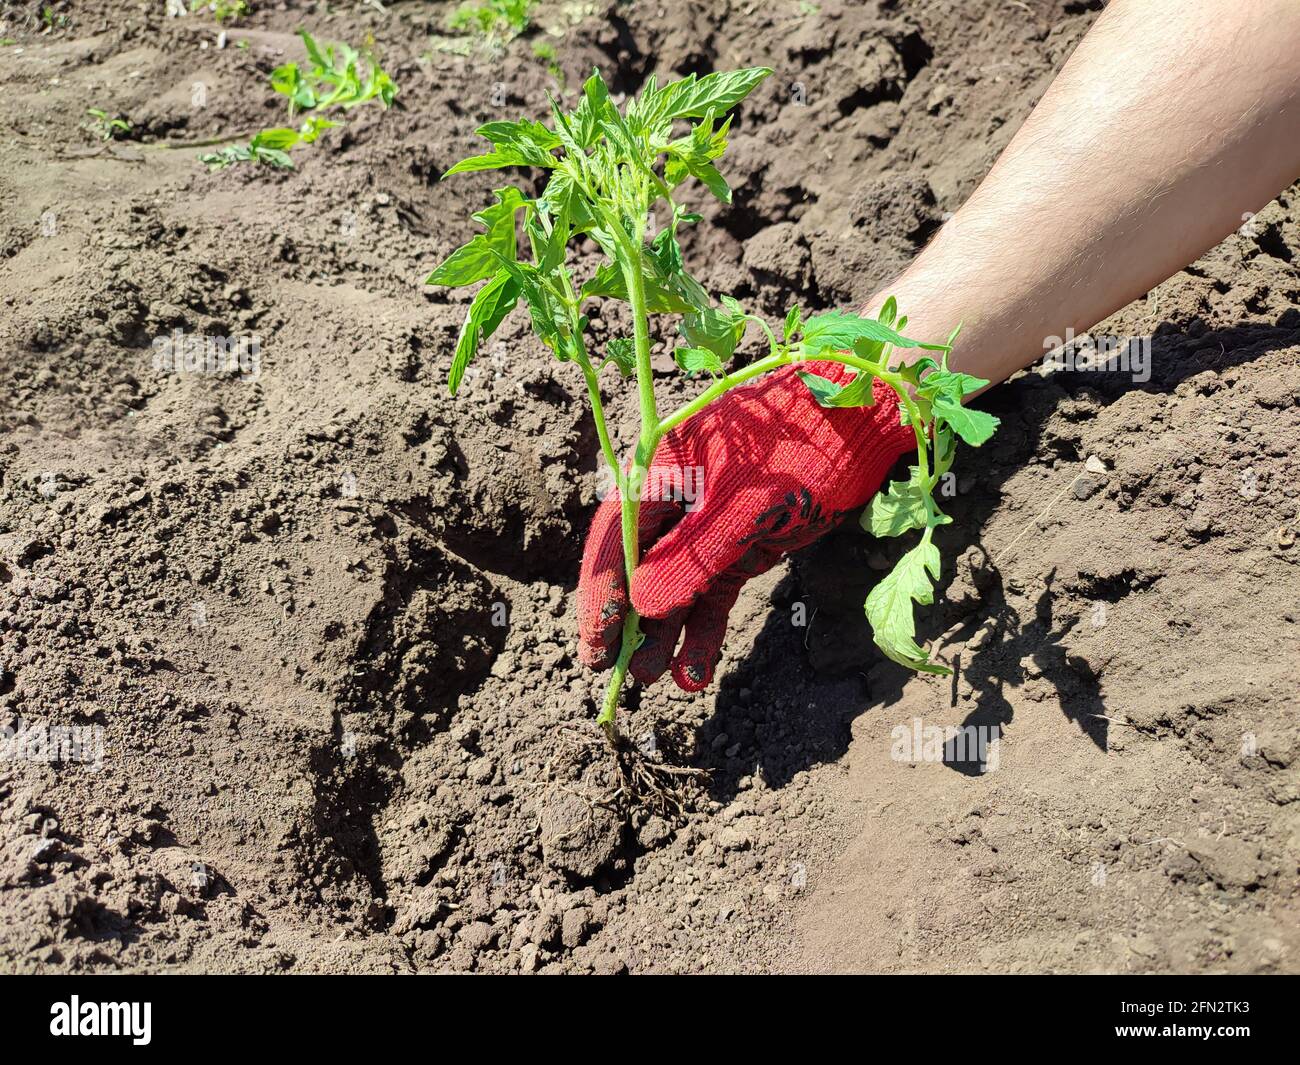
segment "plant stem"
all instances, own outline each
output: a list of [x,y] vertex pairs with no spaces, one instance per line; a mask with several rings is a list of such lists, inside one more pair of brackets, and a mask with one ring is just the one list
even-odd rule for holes
[[836,362],[867,373],[882,380],[897,392],[914,426],[919,418],[919,413],[907,392],[907,381],[900,376],[864,359],[842,352],[819,352],[814,359],[787,349],[767,356],[720,379],[694,399],[663,419],[659,424],[660,435],[672,430],[702,410],[727,391],[761,374],[789,365],[809,361]]
[[625,248],[622,263],[633,321],[635,358],[641,430],[632,466],[626,478],[620,478],[621,524],[629,603],[623,625],[620,651],[613,670],[602,711],[597,720],[613,743],[617,741],[616,715],[618,700],[632,655],[642,641],[639,616],[630,603],[630,591],[634,572],[639,562],[639,512],[644,479],[650,466],[661,434],[653,385],[646,299],[642,265],[644,230],[644,216],[637,227],[635,237]]
[[578,360],[584,377],[598,437],[605,462],[611,470],[616,480],[618,476],[618,461],[609,436],[601,398],[596,370],[592,366],[584,353]]

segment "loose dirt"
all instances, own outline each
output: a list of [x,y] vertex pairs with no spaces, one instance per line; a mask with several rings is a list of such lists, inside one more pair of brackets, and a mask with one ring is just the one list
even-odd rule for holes
[[[593,65],[627,92],[644,79],[767,63],[778,72],[743,106],[724,168],[737,196],[730,209],[706,202],[685,253],[707,284],[775,317],[795,298],[814,310],[855,304],[896,273],[979,181],[1094,17],[1100,3],[543,3],[535,33],[495,51],[445,38],[446,4],[263,4],[225,31],[207,17],[89,0],[55,3],[48,33],[29,2],[5,9],[0,187],[0,723],[31,741],[0,764],[0,965],[6,971],[702,972],[724,970],[1271,971],[1300,969],[1300,738],[1296,729],[1300,386],[1300,188],[1291,188],[1216,249],[1097,330],[1151,339],[1151,378],[1099,371],[1022,375],[983,400],[1004,422],[993,443],[959,463],[943,595],[922,620],[956,677],[911,677],[870,650],[860,603],[899,545],[871,543],[853,523],[744,591],[715,685],[693,697],[661,684],[640,694],[624,725],[641,754],[619,767],[591,726],[600,685],[576,663],[572,603],[582,534],[596,501],[598,446],[576,373],[552,361],[515,314],[452,400],[444,383],[466,296],[421,281],[473,228],[468,216],[514,174],[439,181],[485,119],[543,115],[546,89],[572,92]],[[284,124],[266,75],[300,50],[299,25],[325,40],[373,41],[401,90],[394,110],[359,107],[285,172],[247,167],[209,174],[191,149],[159,148]],[[257,362],[212,374],[156,365],[154,342],[175,332],[258,340]],[[74,725],[103,749],[48,763],[31,737]],[[104,144],[83,128],[90,106],[129,117],[127,137]],[[655,360],[667,394],[691,394],[661,346]],[[610,394],[621,445],[632,442],[636,411]],[[941,730],[967,726],[987,745],[962,756]],[[561,83],[531,48],[553,41]],[[617,311],[605,309],[596,338],[617,333]]]

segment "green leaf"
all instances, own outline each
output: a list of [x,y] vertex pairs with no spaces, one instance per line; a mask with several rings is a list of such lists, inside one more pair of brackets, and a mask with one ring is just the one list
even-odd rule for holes
[[251,138],[250,145],[256,149],[269,149],[284,150],[292,147],[300,142],[301,136],[298,130],[289,128],[274,128],[260,131]]
[[632,338],[621,337],[611,339],[607,346],[607,361],[615,364],[622,375],[625,379],[631,377],[635,372],[635,342]]
[[593,220],[585,200],[567,173],[557,169],[552,175],[542,195],[536,202],[538,209],[545,211],[551,218],[557,218],[567,211],[574,232],[583,232],[592,226]]
[[825,408],[847,408],[873,406],[875,401],[873,388],[874,380],[871,374],[861,372],[846,384],[838,384],[816,374],[799,371],[799,375],[812,392],[819,405]]
[[468,311],[458,339],[449,375],[449,387],[453,396],[458,390],[466,370],[478,352],[481,342],[490,336],[516,304],[520,291],[519,283],[503,268],[476,293]]
[[722,203],[728,204],[732,203],[732,194],[729,185],[714,165],[710,163],[699,165],[688,164],[688,171],[706,186],[711,193]]
[[271,148],[259,148],[253,148],[253,156],[260,161],[278,168],[287,169],[294,169],[294,165],[288,153],[282,150]]
[[888,326],[894,326],[897,316],[897,303],[895,297],[891,296],[886,299],[878,315],[878,320]]
[[[927,398],[933,399],[940,395],[945,395],[955,400],[959,400],[965,396],[973,393],[988,385],[988,380],[962,373],[939,369],[935,369],[919,380],[918,392]],[[934,366],[933,360],[928,360],[930,366]]]
[[915,387],[919,388],[922,374],[929,370],[938,370],[938,364],[928,356],[922,356],[912,362],[898,366],[896,372]]
[[548,152],[560,146],[560,137],[541,123],[533,120],[522,119],[516,122],[502,121],[489,122],[477,128],[476,134],[499,146],[507,146],[525,144],[541,152]]
[[453,287],[467,285],[484,279],[495,273],[499,265],[483,235],[476,235],[471,241],[457,249],[425,279],[427,284]]
[[722,114],[740,102],[763,80],[773,72],[770,68],[756,67],[739,70],[713,73],[698,79],[693,75],[665,86],[656,93],[656,120],[669,121],[680,118],[702,118],[710,112]]
[[704,371],[714,375],[721,375],[724,371],[723,361],[712,351],[697,347],[678,347],[674,353],[675,360],[681,369],[689,373]]
[[966,407],[946,394],[942,394],[933,399],[933,410],[935,418],[950,426],[955,433],[966,443],[972,446],[980,446],[992,436],[999,424],[999,419],[985,412]]
[[659,279],[667,281],[685,273],[683,258],[680,245],[676,240],[671,228],[666,228],[655,237],[651,244],[650,251],[653,266]]
[[317,98],[310,84],[304,80],[297,64],[291,61],[274,69],[270,78],[270,83],[273,90],[289,98],[291,105],[291,109],[308,110],[316,106]]
[[[591,95],[598,94],[598,89],[591,83],[596,82],[603,84],[599,71],[594,71],[584,84],[583,95],[573,113],[566,121],[567,133],[580,152],[592,147],[596,142],[598,130],[597,121],[598,117],[589,102]],[[593,86],[589,92],[588,85]]]
[[817,374],[800,370],[797,374],[813,394],[819,405],[826,407],[832,406],[834,397],[843,390],[844,387]]
[[322,54],[313,37],[306,30],[299,30],[298,34],[303,42],[309,59],[314,66],[327,70],[333,68],[333,50],[328,48],[329,58]]
[[533,264],[503,260],[501,264],[517,282],[528,307],[534,331],[562,362],[573,357],[573,338],[568,335],[567,309],[545,282],[543,276]]
[[[629,297],[623,272],[617,264],[607,262],[598,267],[594,275],[581,288],[581,299],[600,297],[617,299],[627,302]],[[648,312],[686,314],[696,309],[681,296],[663,287],[657,276],[647,274],[644,284]]]
[[498,202],[473,215],[474,219],[487,228],[487,233],[477,235],[466,244],[454,251],[426,280],[427,285],[461,286],[491,277],[500,268],[500,259],[513,260],[516,256],[516,241],[515,220],[517,212],[528,205],[517,188],[508,186],[493,192]]
[[874,387],[874,379],[872,375],[861,371],[833,397],[827,405],[831,407],[841,408],[873,406],[875,402]]
[[915,643],[915,622],[912,604],[929,605],[933,602],[932,578],[937,579],[940,574],[940,553],[927,535],[918,545],[901,558],[890,573],[873,589],[866,599],[865,612],[873,631],[874,642],[887,657],[917,671],[943,675],[949,675],[952,670],[929,661],[927,652]]
[[[518,145],[511,145],[492,152],[467,158],[454,165],[442,175],[442,179],[461,173],[477,172],[519,166],[553,167],[557,165],[557,159],[548,153],[533,153],[523,149]],[[540,156],[545,156],[548,161],[544,161]]]
[[610,97],[607,87],[597,71],[583,84],[584,101],[595,125],[629,162],[645,168],[644,151],[641,142],[629,127]]
[[784,321],[782,337],[784,343],[789,344],[800,329],[802,324],[802,314],[799,306],[795,305],[790,308]]
[[864,340],[908,348],[919,348],[929,350],[946,350],[944,345],[921,342],[904,337],[890,327],[874,319],[838,311],[833,311],[809,319],[804,325],[802,346],[805,353],[811,355],[827,350],[851,350],[857,341]]
[[[863,513],[860,524],[864,530],[877,537],[889,537],[898,536],[914,528],[924,528],[931,522],[926,502],[929,493],[920,480],[920,469],[914,466],[910,468],[910,481],[895,481],[890,483],[887,490],[880,491],[874,496],[868,509]],[[936,525],[947,524],[952,520],[947,515],[937,514]]]
[[712,307],[706,308],[684,316],[678,329],[690,348],[703,348],[713,353],[724,363],[731,358],[747,326],[747,320],[742,316]]
[[329,120],[317,115],[309,115],[299,128],[300,142],[307,144],[314,143],[325,130],[338,127],[340,123]]
[[725,152],[731,119],[727,119],[719,129],[714,130],[714,117],[711,111],[704,120],[693,127],[689,136],[680,139],[667,146],[668,158],[665,167],[665,181],[674,188],[689,175],[696,177],[723,203],[731,203],[731,190],[712,162]]

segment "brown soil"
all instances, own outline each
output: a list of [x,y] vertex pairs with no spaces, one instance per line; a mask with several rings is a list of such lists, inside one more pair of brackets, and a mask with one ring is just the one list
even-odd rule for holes
[[[582,534],[595,502],[597,446],[576,373],[549,360],[517,313],[454,401],[444,381],[466,294],[423,286],[501,175],[438,182],[484,119],[542,114],[551,77],[526,38],[463,58],[437,47],[445,5],[261,4],[216,48],[216,23],[146,5],[55,3],[67,22],[42,33],[19,3],[7,15],[0,149],[0,726],[102,726],[103,763],[0,761],[0,963],[5,971],[197,970],[583,972],[838,970],[1271,971],[1300,969],[1300,740],[1296,731],[1298,506],[1300,190],[1292,189],[1221,246],[1100,329],[1154,338],[1152,379],[1092,372],[1023,376],[986,397],[1004,424],[994,443],[962,463],[942,599],[922,619],[957,678],[913,678],[869,651],[860,602],[890,552],[850,526],[745,590],[714,687],[691,698],[663,684],[642,693],[625,727],[649,754],[617,766],[591,726],[599,685],[576,664],[571,603]],[[625,91],[645,77],[765,63],[778,71],[743,108],[725,170],[737,193],[733,208],[710,206],[687,254],[707,283],[775,316],[795,297],[814,309],[853,304],[895,273],[974,187],[1093,18],[1099,3],[597,3],[541,5],[569,91],[597,64]],[[247,167],[209,175],[192,150],[158,148],[282,123],[266,74],[298,50],[299,24],[328,40],[374,40],[401,89],[399,108],[360,107],[285,173]],[[160,371],[150,345],[173,332],[261,338],[256,376]],[[1000,736],[997,765],[891,759],[895,726],[982,724]],[[106,146],[82,128],[88,106],[126,114],[133,130]],[[694,390],[658,355],[665,392]],[[635,412],[610,396],[624,444]]]

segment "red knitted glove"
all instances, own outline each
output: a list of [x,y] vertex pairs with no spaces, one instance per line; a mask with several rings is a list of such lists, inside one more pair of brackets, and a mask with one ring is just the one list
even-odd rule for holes
[[[639,519],[642,559],[632,581],[632,602],[642,618],[645,640],[632,657],[629,672],[644,684],[658,679],[671,663],[674,680],[686,692],[706,688],[719,657],[729,614],[745,581],[771,568],[785,554],[812,542],[875,494],[893,463],[916,444],[913,429],[901,425],[896,394],[877,380],[873,407],[822,409],[796,373],[800,368],[842,383],[853,374],[839,363],[816,362],[783,368],[733,390],[663,438],[649,472]],[[585,545],[578,590],[580,660],[595,670],[605,669],[616,660],[627,601],[619,499],[615,491],[597,509]]]

